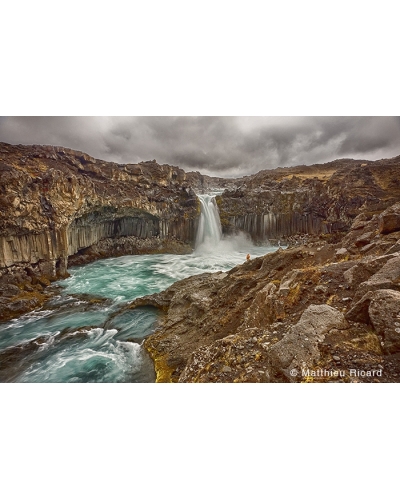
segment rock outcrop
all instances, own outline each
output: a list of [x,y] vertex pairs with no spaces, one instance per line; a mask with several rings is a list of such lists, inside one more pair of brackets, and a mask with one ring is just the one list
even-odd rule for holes
[[372,324],[376,332],[381,338],[381,342],[384,352],[389,353],[393,353],[400,352],[400,292],[389,288],[367,292],[352,308],[346,315],[347,318],[356,321]]

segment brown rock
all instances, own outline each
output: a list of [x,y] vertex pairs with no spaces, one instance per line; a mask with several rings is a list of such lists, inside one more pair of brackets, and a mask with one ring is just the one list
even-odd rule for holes
[[0,287],[0,296],[5,297],[11,297],[19,294],[21,291],[17,286],[10,284],[6,284],[1,286]]
[[350,285],[354,288],[358,286],[362,283],[366,281],[373,275],[381,269],[387,262],[395,257],[394,255],[386,255],[377,257],[373,256],[369,256],[354,264],[348,269],[344,271],[343,276],[346,283]]
[[347,312],[345,316],[347,320],[356,322],[369,323],[369,313],[368,311],[371,300],[375,292],[369,291],[357,302],[353,305],[351,309]]
[[368,232],[361,235],[361,236],[356,239],[355,243],[356,247],[361,247],[365,245],[369,244],[374,235],[374,233],[372,232]]
[[380,216],[379,223],[379,229],[380,233],[385,234],[391,233],[400,230],[400,213],[395,213],[391,214],[383,214]]
[[342,313],[336,309],[326,304],[319,305],[310,305],[304,312],[299,321],[283,339],[272,346],[269,353],[269,361],[271,365],[272,372],[278,375],[284,376],[287,380],[294,380],[301,372],[302,368],[310,368],[319,361],[320,357],[319,344],[330,330],[335,329],[340,330],[348,328],[348,324]]
[[384,341],[383,351],[391,353],[400,352],[400,292],[392,290],[380,290],[372,293],[368,310],[370,320],[376,332],[383,337]]
[[336,257],[341,258],[342,258],[349,254],[348,250],[347,249],[342,247],[343,248],[337,249],[335,253]]
[[361,283],[355,294],[355,300],[359,300],[365,293],[372,290],[387,289],[400,290],[400,256],[392,257],[394,256],[382,256],[381,259],[384,259],[388,257],[391,257],[379,271],[374,274],[366,281]]
[[363,212],[362,214],[360,214],[356,217],[355,218],[350,228],[350,230],[358,230],[364,228],[367,224],[369,219],[368,218]]
[[400,240],[398,240],[395,244],[389,247],[385,252],[386,254],[390,254],[398,252],[400,252]]

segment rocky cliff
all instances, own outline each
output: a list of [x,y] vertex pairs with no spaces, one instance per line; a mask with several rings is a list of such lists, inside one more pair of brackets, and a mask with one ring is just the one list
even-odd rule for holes
[[400,156],[392,159],[375,161],[338,160],[322,165],[302,166],[287,168],[281,168],[271,171],[262,171],[254,175],[235,180],[235,187],[228,189],[217,199],[223,228],[226,233],[242,230],[251,235],[254,240],[287,240],[288,237],[301,234],[332,234],[343,233],[349,229],[353,220],[359,213],[376,214],[400,199]]
[[59,147],[45,146],[15,146],[0,142],[0,270],[3,313],[3,319],[37,306],[45,298],[40,294],[49,281],[66,275],[68,264],[86,262],[101,257],[121,255],[129,253],[190,252],[194,241],[199,210],[197,198],[181,168],[165,165],[160,165],[153,161],[136,164],[116,164],[95,159],[83,153]]

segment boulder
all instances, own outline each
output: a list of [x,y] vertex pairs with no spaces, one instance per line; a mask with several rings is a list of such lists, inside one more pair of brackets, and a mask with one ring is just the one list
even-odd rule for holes
[[355,218],[350,228],[350,230],[358,230],[364,228],[367,224],[369,220],[367,216],[363,213],[362,213],[355,217]]
[[299,327],[308,327],[313,329],[315,334],[324,334],[333,328],[342,329],[348,326],[346,321],[342,313],[336,309],[326,304],[322,304],[318,305],[310,305],[303,313],[297,325]]
[[376,332],[383,337],[384,343],[383,348],[385,352],[390,353],[400,352],[400,292],[393,290],[379,290],[372,293],[368,311],[370,320]]
[[347,248],[341,248],[337,250],[336,249],[335,256],[339,258],[346,257],[344,256],[349,255]]
[[343,276],[346,283],[354,288],[358,286],[362,283],[366,281],[373,275],[379,271],[387,262],[398,255],[383,255],[385,256],[373,257],[369,256],[365,258],[350,268],[344,271]]
[[386,234],[394,232],[400,230],[400,212],[398,213],[386,214],[382,214],[379,219],[379,230],[381,234]]
[[390,254],[398,252],[400,252],[400,238],[396,243],[388,248],[385,252],[386,254]]
[[[379,271],[374,274],[366,281],[361,283],[355,295],[355,299],[358,300],[368,291],[382,289],[392,289],[396,290],[400,289],[400,256],[392,257],[384,265]],[[389,256],[382,256],[381,259],[388,257]]]
[[360,253],[365,254],[366,254],[370,251],[376,248],[377,244],[377,242],[375,241],[372,242],[366,245],[360,249]]
[[356,247],[361,247],[366,245],[370,243],[371,240],[374,236],[374,232],[367,232],[363,234],[356,239],[355,244]]
[[346,313],[345,318],[350,321],[365,323],[369,323],[369,313],[368,311],[371,300],[375,292],[369,291],[358,301],[354,304],[350,310]]
[[298,323],[291,328],[284,338],[272,346],[269,353],[269,361],[273,372],[281,375],[288,380],[295,380],[297,376],[303,368],[310,368],[320,360],[319,344],[325,337],[328,332],[333,329],[342,330],[347,328],[348,324],[343,314],[335,308],[325,304],[319,305],[310,305],[303,313]]
[[353,321],[365,323],[371,323],[376,333],[382,337],[383,341],[383,350],[387,353],[400,352],[400,292],[395,290],[387,289],[381,290],[369,291],[350,309],[346,315],[346,319]]
[[288,296],[290,292],[291,288],[292,288],[297,285],[297,284],[296,280],[302,275],[303,271],[298,269],[294,269],[287,274],[283,277],[278,292],[280,296]]

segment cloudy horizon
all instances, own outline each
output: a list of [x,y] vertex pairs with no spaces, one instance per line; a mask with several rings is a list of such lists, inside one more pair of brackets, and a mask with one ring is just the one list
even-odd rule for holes
[[323,163],[340,158],[349,158],[373,160],[400,155],[400,117],[193,117],[187,116],[173,117],[0,117],[0,141],[15,144],[42,144],[66,147],[84,152],[99,159],[121,163],[132,163],[156,159],[158,163],[178,166],[187,171],[199,171],[204,174],[226,177],[236,177],[252,174],[264,169]]

